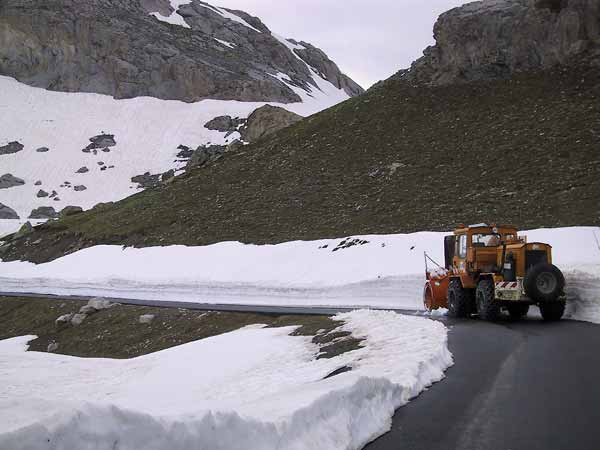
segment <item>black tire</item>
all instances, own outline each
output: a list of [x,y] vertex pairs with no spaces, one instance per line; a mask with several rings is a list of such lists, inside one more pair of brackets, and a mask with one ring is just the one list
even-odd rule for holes
[[448,291],[448,316],[456,318],[465,318],[469,316],[470,309],[469,306],[469,298],[466,291],[462,286],[460,280],[456,279],[452,279],[449,284]]
[[554,302],[540,303],[540,311],[542,316],[545,321],[559,321],[563,316],[565,311],[566,303],[559,301]]
[[520,319],[524,317],[528,314],[530,306],[527,304],[520,303],[518,304],[511,304],[507,307],[510,317],[514,319]]
[[563,274],[556,266],[546,263],[540,263],[530,268],[526,274],[524,281],[524,285],[525,291],[528,297],[537,302],[555,302],[564,291],[565,281]]
[[489,279],[483,279],[478,284],[476,291],[476,301],[479,318],[486,321],[497,321],[501,313],[501,308],[500,303],[495,300],[494,283]]

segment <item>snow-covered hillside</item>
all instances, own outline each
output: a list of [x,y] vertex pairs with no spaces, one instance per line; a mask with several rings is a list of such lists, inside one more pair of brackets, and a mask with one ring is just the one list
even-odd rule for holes
[[[139,249],[104,246],[93,247],[42,265],[23,262],[0,263],[0,285],[4,291],[97,296],[138,299],[230,304],[367,307],[421,310],[424,278],[424,251],[438,261],[443,261],[443,233],[424,232],[405,235],[358,236],[344,239],[286,243],[278,245],[260,246],[229,242],[203,247],[159,247]],[[567,278],[567,293],[570,299],[568,312],[572,318],[600,322],[600,248],[596,239],[600,239],[600,229],[596,227],[533,230],[524,232],[530,242],[549,242],[553,247],[554,263],[563,270]]]
[[[337,317],[346,322],[341,328],[364,340],[362,348],[330,359],[316,359],[319,349],[309,337],[289,336],[294,328],[265,328],[254,326],[130,360],[84,359],[44,353],[25,352],[30,336],[0,341],[0,366],[2,373],[0,388],[0,448],[14,450],[69,450],[87,448],[106,450],[172,449],[249,450],[257,449],[312,450],[319,448],[330,450],[357,449],[389,430],[395,409],[405,404],[429,385],[443,378],[445,369],[453,363],[447,347],[447,330],[441,323],[387,312],[357,311]],[[351,371],[326,378],[341,367],[351,367]]]
[[[240,137],[238,132],[226,137],[226,133],[207,129],[203,126],[215,117],[224,115],[246,118],[257,108],[266,103],[207,100],[195,103],[159,100],[150,97],[122,100],[96,94],[59,93],[31,87],[7,77],[0,77],[0,176],[7,174],[24,181],[11,187],[0,188],[0,203],[15,211],[20,220],[0,220],[0,236],[17,230],[21,224],[28,220],[33,209],[43,206],[54,208],[57,212],[68,206],[79,206],[87,210],[98,203],[120,200],[139,191],[138,185],[131,178],[145,173],[160,174],[172,169],[179,170],[185,166],[185,160],[178,156],[181,145],[194,149],[201,145],[210,144],[224,145]],[[315,75],[319,88],[309,93],[295,86],[290,87],[303,98],[303,102],[285,105],[273,103],[305,117],[349,98],[348,94]],[[1,149],[11,142],[19,143],[22,149],[14,153],[2,154]],[[95,139],[98,145],[93,144],[89,139]]]

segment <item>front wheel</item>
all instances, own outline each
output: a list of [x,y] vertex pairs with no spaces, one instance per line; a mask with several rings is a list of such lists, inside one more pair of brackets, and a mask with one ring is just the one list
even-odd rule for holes
[[466,291],[463,288],[461,282],[457,279],[452,279],[449,284],[448,291],[448,316],[456,318],[464,318],[468,317],[470,311],[469,304],[469,298]]
[[494,285],[490,278],[479,281],[476,292],[476,301],[478,310],[479,318],[486,321],[497,321],[501,312],[500,307],[500,303],[495,300]]
[[552,302],[542,303],[539,305],[541,314],[545,321],[559,321],[563,316],[565,311],[566,303],[558,301],[560,302]]

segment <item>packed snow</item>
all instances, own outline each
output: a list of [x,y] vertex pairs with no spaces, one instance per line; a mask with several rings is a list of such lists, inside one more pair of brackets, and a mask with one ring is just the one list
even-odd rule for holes
[[[102,296],[120,298],[228,304],[362,307],[421,310],[424,277],[424,251],[437,261],[443,261],[443,233],[422,232],[413,234],[361,236],[341,239],[298,242],[259,246],[228,242],[202,247],[187,247],[179,246],[138,249],[115,246],[98,246],[83,250],[46,264],[36,265],[25,262],[0,263],[0,283],[4,291],[67,295]],[[554,263],[563,270],[567,278],[570,317],[600,323],[600,247],[596,246],[595,237],[600,235],[600,228],[594,227],[532,230],[524,232],[530,242],[549,242],[553,247]]]
[[204,7],[213,11],[225,18],[243,25],[248,28],[258,33],[262,33],[263,32],[251,25],[246,21],[237,15],[225,9],[215,6],[204,3],[198,3],[198,5]]
[[191,4],[192,0],[170,0],[170,4],[174,11],[168,16],[164,16],[158,12],[150,14],[159,20],[168,23],[181,26],[187,28],[191,28],[185,21],[183,17],[178,14],[179,7],[187,4]]
[[[0,175],[9,174],[24,180],[26,184],[0,190],[0,202],[16,211],[21,220],[0,220],[0,236],[16,231],[29,216],[33,209],[42,206],[52,207],[58,212],[67,205],[79,206],[88,209],[99,203],[120,200],[139,191],[138,184],[131,181],[132,177],[146,173],[160,174],[172,169],[180,170],[186,164],[178,156],[180,144],[194,149],[203,144],[226,144],[240,136],[237,132],[227,138],[225,133],[206,129],[203,125],[217,116],[226,115],[244,118],[267,103],[207,100],[191,104],[177,101],[166,101],[147,97],[121,100],[99,94],[54,92],[28,86],[8,77],[0,77],[0,98],[6,113],[0,114],[0,147],[16,140],[25,148],[14,154],[0,155]],[[349,98],[347,94],[318,76],[324,89],[310,93],[298,88],[293,90],[301,94],[302,102],[287,105],[270,103],[304,116],[310,115]],[[108,148],[109,152],[83,153],[83,149],[91,143],[89,139],[102,134],[114,135],[116,145]],[[46,193],[47,197],[37,197],[41,189]],[[75,186],[85,186],[83,190],[75,190]],[[37,152],[41,148],[48,148],[47,152]]]
[[[18,450],[94,448],[99,449],[172,449],[208,448],[212,450],[292,449],[297,450],[324,448],[331,450],[357,449],[389,430],[395,409],[405,404],[429,385],[442,379],[444,371],[453,363],[447,347],[447,329],[439,322],[387,312],[363,310],[337,316],[345,322],[343,329],[364,340],[362,348],[330,359],[316,359],[319,350],[310,337],[290,336],[294,328],[266,328],[254,326],[129,360],[84,359],[46,353],[26,352],[27,344],[34,335],[0,341],[0,448]],[[341,367],[350,367],[352,371],[325,378]]]

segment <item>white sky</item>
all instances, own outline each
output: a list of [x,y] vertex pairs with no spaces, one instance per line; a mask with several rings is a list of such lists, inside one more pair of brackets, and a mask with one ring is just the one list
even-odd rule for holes
[[407,68],[411,62],[422,55],[422,50],[433,42],[433,25],[440,13],[469,1],[467,0],[207,0],[211,3],[232,9],[239,9],[259,17],[270,29],[286,37],[309,42],[325,51],[331,59],[335,61],[345,73],[366,88],[379,80],[387,78],[402,68]]

